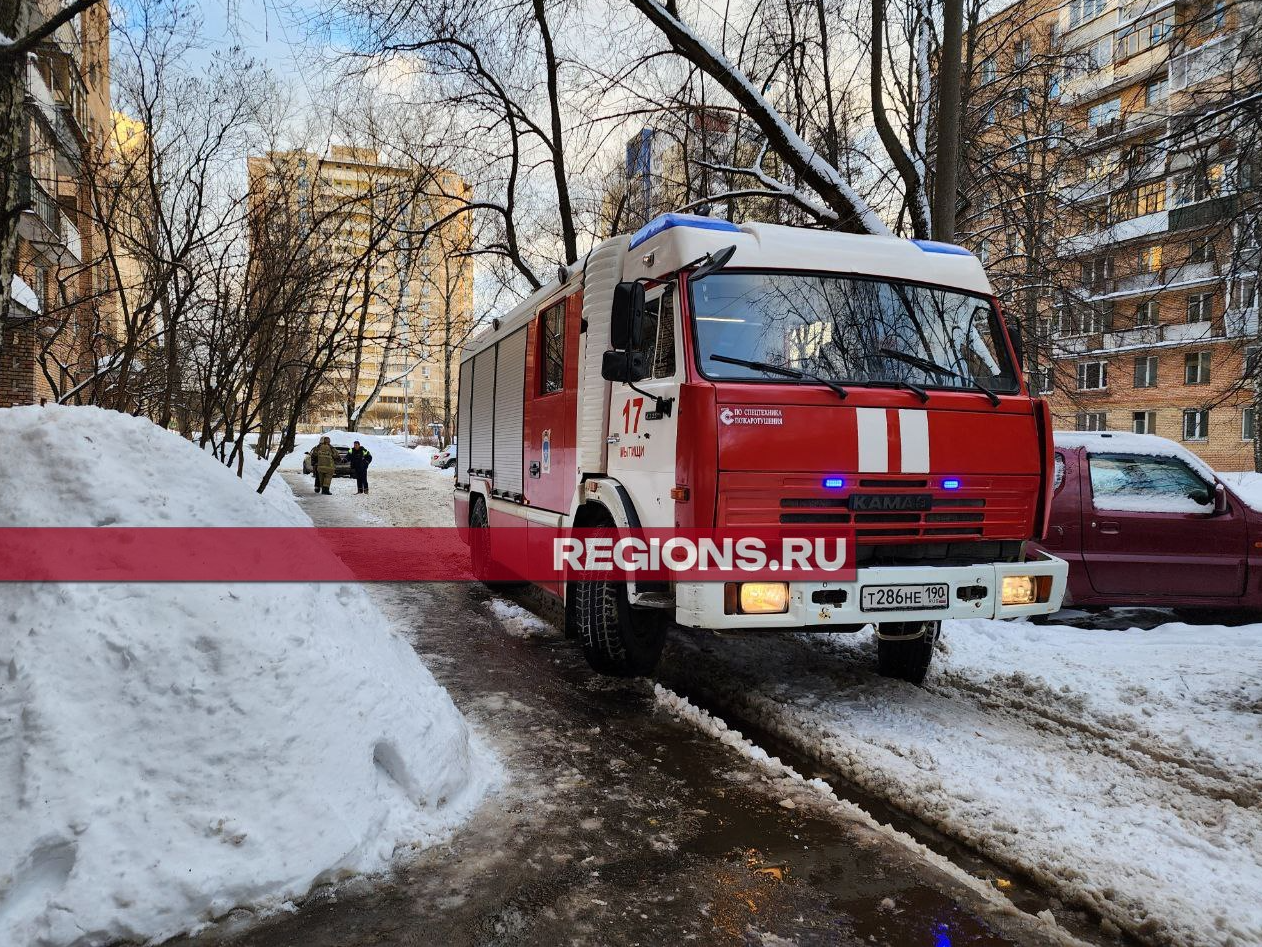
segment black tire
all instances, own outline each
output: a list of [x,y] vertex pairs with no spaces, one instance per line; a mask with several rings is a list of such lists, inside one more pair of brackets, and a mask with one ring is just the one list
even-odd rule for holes
[[900,636],[896,638],[878,638],[878,672],[881,676],[903,680],[916,685],[923,684],[931,663],[935,644],[940,634],[941,624],[939,620],[924,622],[883,623],[880,628],[885,635]]
[[495,587],[495,583],[488,582],[487,577],[490,573],[491,554],[489,516],[484,499],[480,496],[475,496],[472,502],[469,515],[470,535],[470,551],[471,565],[474,577],[490,587]]
[[574,617],[576,628],[586,659],[593,670],[603,675],[628,678],[651,675],[656,668],[662,653],[666,632],[665,614],[655,609],[633,608],[628,601],[625,584],[611,581],[578,581],[571,584],[574,597]]

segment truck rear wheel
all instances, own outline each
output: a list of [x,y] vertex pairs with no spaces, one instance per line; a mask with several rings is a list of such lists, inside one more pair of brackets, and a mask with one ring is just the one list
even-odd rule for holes
[[654,671],[660,659],[665,639],[666,628],[665,617],[659,610],[633,608],[628,601],[625,584],[607,581],[576,581],[571,586],[574,596],[574,619],[585,656],[592,669],[601,674],[619,677],[647,676]]
[[881,676],[899,679],[917,685],[922,684],[927,674],[941,627],[940,621],[882,623],[878,637],[878,672]]

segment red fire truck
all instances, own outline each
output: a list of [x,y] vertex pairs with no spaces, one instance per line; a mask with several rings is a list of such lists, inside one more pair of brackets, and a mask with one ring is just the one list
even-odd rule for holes
[[1020,374],[1018,353],[978,259],[959,246],[667,214],[633,234],[606,240],[474,341],[464,353],[459,376],[455,517],[477,552],[500,527],[780,528],[787,524],[832,524],[853,530],[854,581],[785,582],[772,572],[741,583],[586,581],[576,576],[542,585],[564,602],[568,625],[596,670],[617,675],[649,674],[659,658],[667,625],[722,631],[876,631],[879,672],[919,683],[927,671],[942,618],[1032,616],[1056,611],[1064,593],[1067,564],[1027,544],[1043,536],[1051,500],[1052,432],[1047,403],[1029,397]]

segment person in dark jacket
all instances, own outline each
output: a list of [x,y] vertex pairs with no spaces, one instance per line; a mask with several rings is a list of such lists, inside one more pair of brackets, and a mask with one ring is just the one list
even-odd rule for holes
[[349,455],[349,462],[357,484],[357,493],[368,494],[367,472],[372,460],[371,452],[365,447],[361,447],[360,442],[355,441]]

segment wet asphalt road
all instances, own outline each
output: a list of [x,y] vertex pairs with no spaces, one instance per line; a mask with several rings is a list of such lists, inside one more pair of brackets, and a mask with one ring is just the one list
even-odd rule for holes
[[[889,839],[841,815],[799,784],[772,778],[722,744],[656,709],[650,684],[602,679],[589,672],[576,645],[557,634],[517,638],[507,633],[486,605],[492,594],[479,585],[373,585],[373,596],[403,630],[462,711],[500,753],[509,781],[450,842],[420,854],[388,878],[364,879],[314,892],[295,912],[261,920],[239,911],[197,937],[174,942],[188,947],[225,944],[267,947],[348,947],[352,945],[859,944],[924,946],[1057,943],[1025,913],[1002,909]],[[318,525],[361,525],[345,503],[329,503],[295,490]]]

